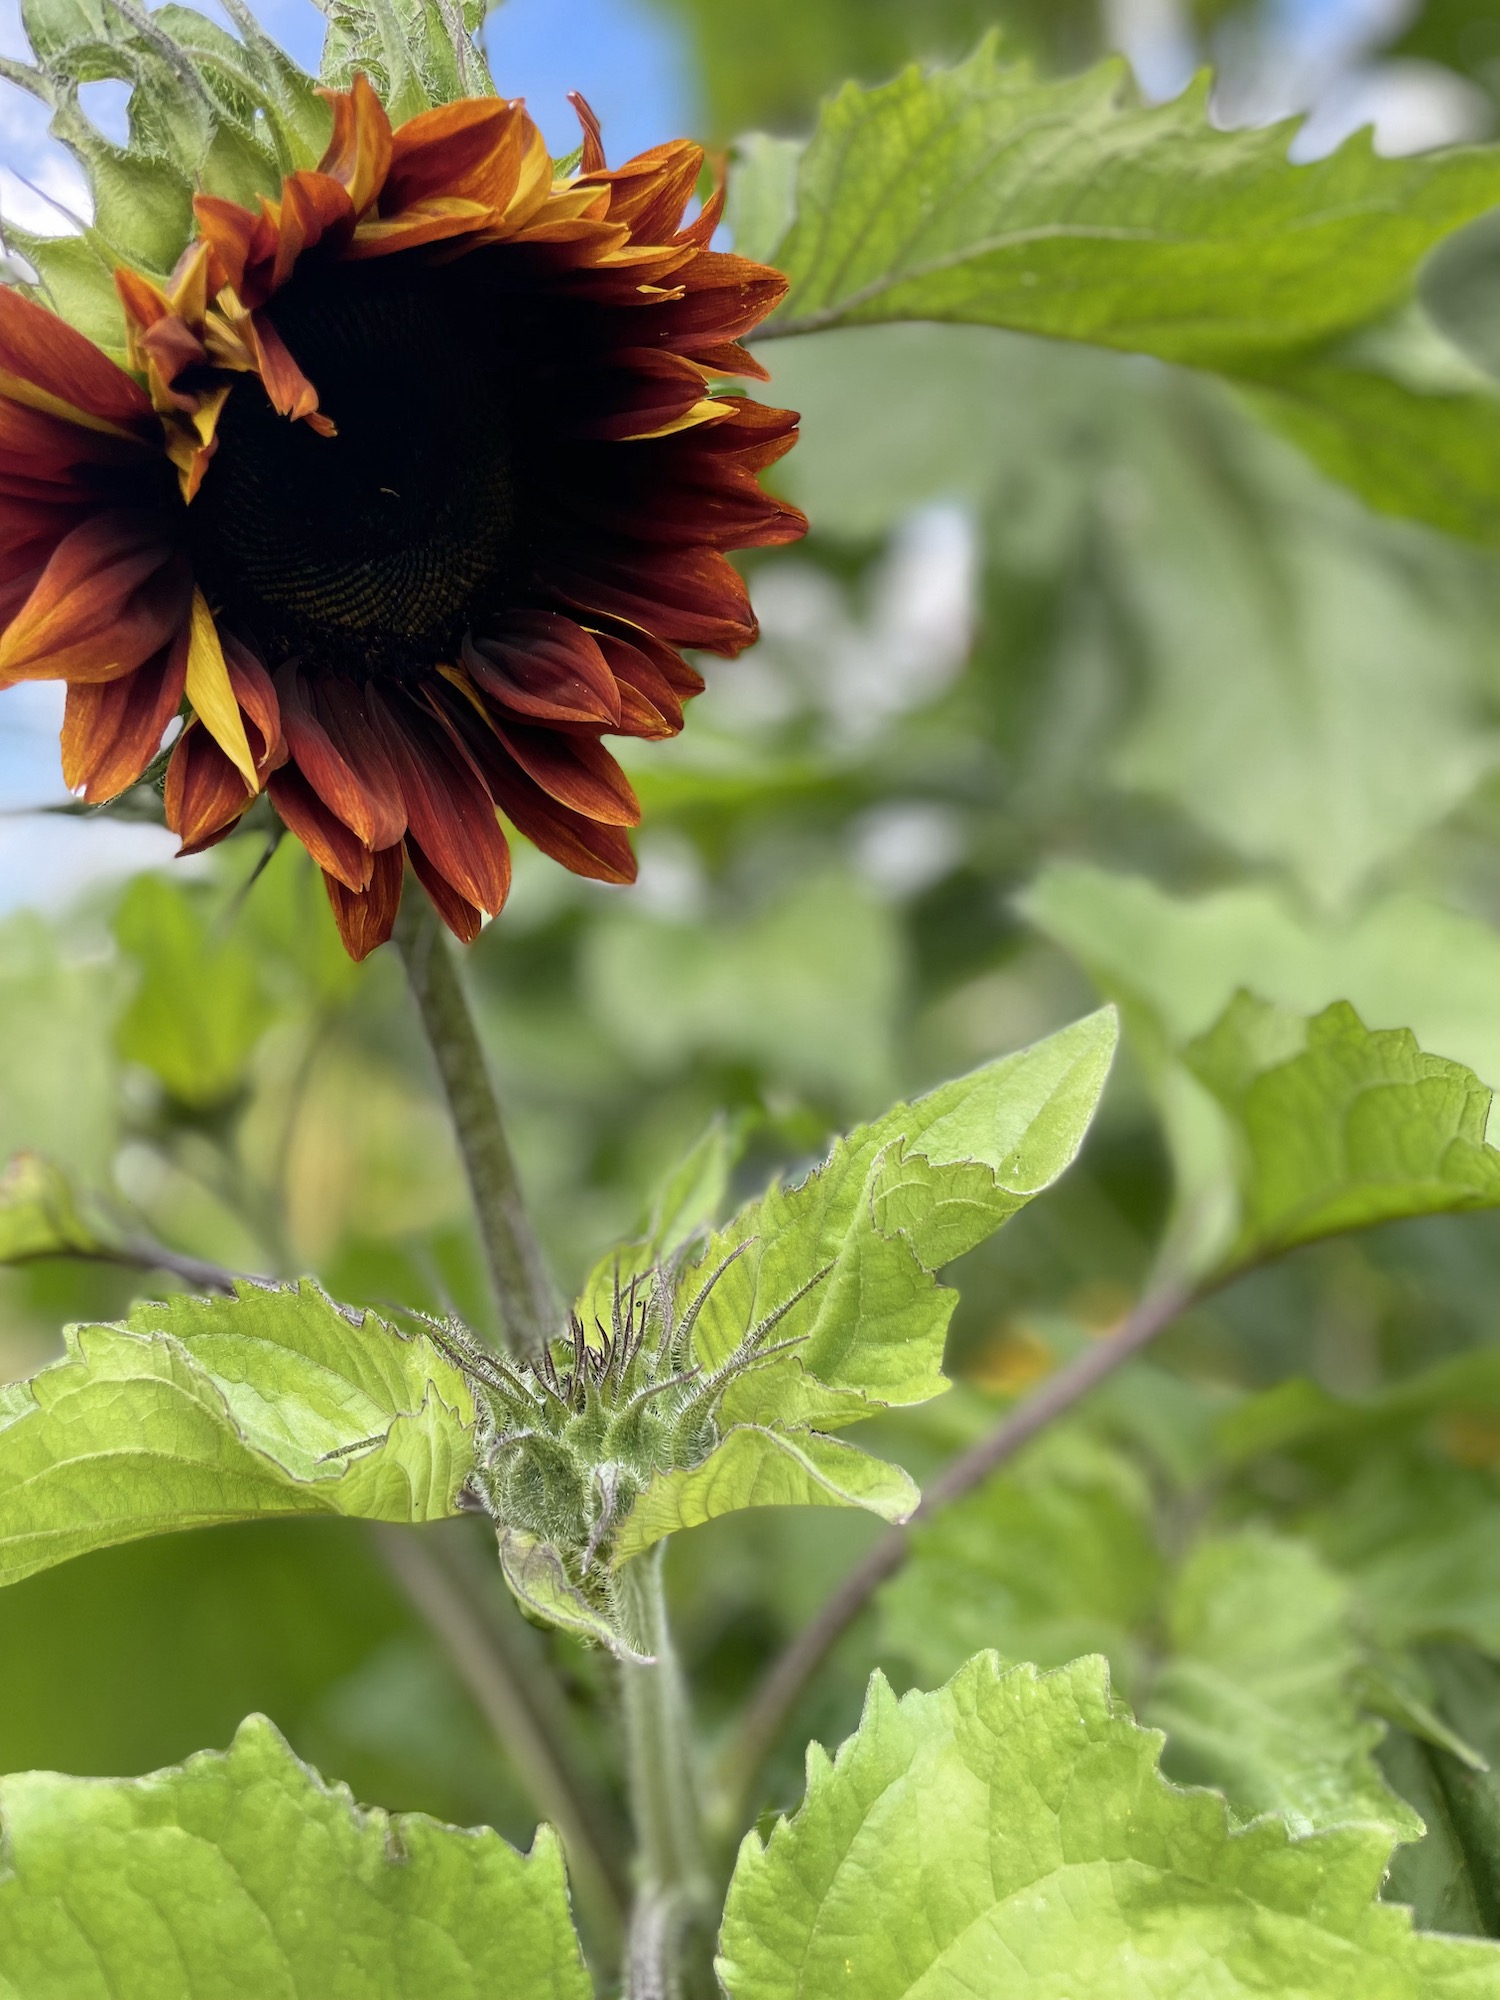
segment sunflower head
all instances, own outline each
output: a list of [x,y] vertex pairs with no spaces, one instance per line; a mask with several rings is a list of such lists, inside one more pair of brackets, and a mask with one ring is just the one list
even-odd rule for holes
[[720,385],[763,372],[740,343],[785,289],[774,270],[713,248],[723,188],[689,216],[705,165],[701,149],[679,140],[611,170],[587,105],[577,167],[560,175],[521,101],[463,96],[395,122],[363,73],[325,95],[331,118],[322,155],[253,201],[197,194],[189,239],[164,278],[123,261],[113,275],[126,330],[122,365],[36,302],[0,291],[0,684],[49,677],[68,683],[62,754],[69,784],[99,802],[137,782],[180,714],[163,787],[167,819],[190,853],[225,837],[260,793],[321,866],[345,945],[360,957],[390,934],[408,863],[450,928],[466,940],[505,901],[511,868],[502,819],[577,874],[628,882],[637,800],[603,738],[672,736],[701,680],[685,649],[735,654],[756,635],[744,587],[726,551],[795,539],[803,517],[761,490],[758,476],[794,442],[796,418]]

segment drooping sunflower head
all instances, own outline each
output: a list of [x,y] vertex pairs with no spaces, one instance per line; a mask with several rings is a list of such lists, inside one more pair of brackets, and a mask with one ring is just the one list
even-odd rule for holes
[[345,944],[360,957],[391,933],[407,859],[449,927],[467,940],[504,901],[511,871],[500,817],[576,873],[631,880],[635,796],[603,736],[669,737],[701,681],[682,649],[735,654],[756,635],[746,592],[725,551],[795,539],[803,517],[761,490],[758,475],[794,442],[796,417],[713,386],[760,370],[738,340],[773,308],[785,287],[774,270],[711,248],[722,196],[684,222],[704,164],[699,148],[677,141],[610,171],[588,108],[580,169],[561,179],[521,102],[463,98],[392,127],[372,87],[361,77],[332,100],[333,136],[319,166],[291,174],[257,212],[210,195],[194,201],[197,231],[165,285],[120,269],[130,372],[37,305],[0,291],[0,685],[35,677],[68,682],[62,753],[68,783],[98,802],[138,781],[179,712],[187,717],[165,772],[166,817],[190,853],[225,836],[260,792],[321,865]]

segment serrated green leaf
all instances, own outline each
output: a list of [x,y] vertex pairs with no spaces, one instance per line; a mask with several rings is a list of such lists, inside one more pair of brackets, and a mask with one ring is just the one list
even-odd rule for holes
[[731,2000],[773,2000],[846,1992],[874,2000],[1005,1991],[1006,2000],[1067,2000],[1084,1993],[1139,2000],[1278,1994],[1281,2000],[1474,2000],[1500,1992],[1500,1948],[1414,1932],[1408,1912],[1375,1901],[1391,1844],[1382,1828],[1349,1825],[1298,1839],[1274,1818],[1233,1829],[1217,1796],[1173,1788],[1155,1768],[1160,1737],[1138,1728],[1112,1700],[1102,1662],[1087,1659],[1044,1677],[981,1654],[942,1691],[896,1699],[877,1675],[859,1729],[833,1760],[811,1750],[805,1803],[763,1843],[752,1833],[742,1847],[726,1907],[719,1970]]
[[1254,1531],[1203,1539],[1191,1553],[1174,1582],[1168,1614],[1169,1654],[1153,1684],[1146,1713],[1168,1736],[1166,1767],[1177,1780],[1215,1785],[1247,1816],[1277,1810],[1302,1830],[1349,1820],[1379,1820],[1408,1841],[1421,1835],[1421,1823],[1383,1781],[1371,1757],[1383,1734],[1382,1725],[1361,1714],[1355,1690],[1363,1657],[1351,1631],[1350,1588],[1300,1542]]
[[325,0],[329,26],[322,62],[322,79],[338,87],[347,87],[356,71],[365,73],[375,84],[394,122],[398,124],[433,106],[461,97],[495,94],[486,59],[474,37],[489,8],[489,0]]
[[793,285],[776,330],[790,332],[903,318],[967,320],[1109,345],[1215,369],[1328,340],[1377,316],[1406,295],[1417,263],[1439,238],[1500,202],[1500,154],[1479,148],[1395,159],[1377,157],[1365,133],[1316,163],[1288,163],[1293,125],[1224,132],[1209,123],[1207,78],[1170,104],[1145,108],[1134,99],[1125,65],[1114,59],[1078,78],[1040,80],[1027,65],[1005,63],[992,39],[960,67],[926,74],[915,68],[874,91],[848,87],[827,104],[798,176],[798,217],[776,257]]
[[72,1184],[58,1166],[38,1154],[22,1152],[14,1156],[0,1174],[0,1264],[59,1254],[87,1252],[100,1246],[97,1235],[82,1218]]
[[1424,1052],[1407,1030],[1368,1031],[1350,1006],[1338,1002],[1309,1021],[1241,993],[1214,1028],[1184,1051],[1184,1061],[1232,1117],[1240,1144],[1241,1230],[1228,1262],[1247,1263],[1329,1235],[1402,1217],[1500,1206],[1500,1156],[1483,1141],[1492,1093],[1464,1066]]
[[0,1430],[0,1581],[10,1582],[78,1554],[155,1533],[271,1514],[326,1513],[416,1523],[451,1515],[473,1462],[473,1402],[463,1377],[423,1336],[406,1337],[370,1314],[346,1314],[309,1279],[296,1288],[239,1284],[235,1299],[182,1298],[136,1306],[125,1325],[70,1327],[65,1358],[33,1377]]
[[613,1621],[572,1583],[560,1551],[534,1535],[514,1527],[501,1525],[498,1531],[498,1550],[501,1575],[516,1601],[529,1618],[547,1628],[561,1629],[589,1643],[602,1646],[620,1660],[640,1663],[641,1659]]
[[807,1180],[789,1189],[775,1187],[713,1237],[701,1261],[679,1277],[678,1298],[684,1308],[709,1285],[694,1333],[695,1353],[709,1372],[721,1365],[753,1327],[779,1313],[774,1339],[800,1341],[796,1353],[733,1384],[722,1407],[729,1422],[829,1425],[859,1415],[859,1404],[907,1404],[941,1393],[943,1342],[955,1295],[936,1283],[931,1272],[981,1242],[1060,1175],[1076,1156],[1104,1086],[1118,1034],[1114,1014],[1107,1009],[852,1132]]
[[35,291],[51,309],[121,363],[125,360],[125,333],[123,312],[113,280],[112,267],[95,240],[87,235],[44,237],[5,223],[4,240],[21,254],[41,280]]
[[845,1506],[862,1508],[892,1523],[908,1519],[920,1500],[919,1488],[902,1469],[845,1443],[807,1431],[774,1431],[742,1424],[730,1430],[700,1466],[663,1475],[646,1488],[623,1523],[614,1551],[617,1563],[644,1552],[664,1537],[734,1511],[765,1506]]
[[243,1723],[227,1753],[203,1752],[179,1767],[132,1779],[80,1779],[39,1772],[0,1779],[6,1867],[0,1882],[0,1990],[21,2000],[238,2000],[249,1993],[337,2000],[406,2000],[415,1994],[506,1995],[516,2000],[588,2000],[591,1989],[571,1921],[562,1857],[555,1835],[544,1827],[525,1857],[489,1829],[462,1832],[421,1816],[360,1809],[344,1787],[330,1787],[296,1758],[272,1725],[258,1715]]
[[796,217],[798,173],[804,149],[801,142],[754,131],[736,140],[733,169],[729,177],[725,217],[737,253],[759,261],[771,261]]

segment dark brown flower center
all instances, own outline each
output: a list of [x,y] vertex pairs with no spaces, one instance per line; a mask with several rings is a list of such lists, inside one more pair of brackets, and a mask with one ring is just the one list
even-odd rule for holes
[[314,664],[405,677],[451,657],[475,607],[502,599],[519,558],[518,401],[521,387],[483,293],[463,267],[484,262],[483,254],[437,269],[410,255],[299,272],[268,309],[276,330],[319,392],[321,408],[338,427],[331,439],[276,413],[255,376],[236,380],[220,417],[218,449],[188,516],[195,564],[212,599],[275,659],[295,652]]

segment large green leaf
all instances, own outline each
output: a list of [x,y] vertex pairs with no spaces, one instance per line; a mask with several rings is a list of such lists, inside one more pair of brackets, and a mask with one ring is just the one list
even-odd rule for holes
[[706,1369],[721,1367],[753,1327],[775,1319],[774,1341],[798,1341],[797,1351],[733,1384],[723,1406],[731,1422],[849,1421],[872,1405],[915,1403],[942,1391],[942,1345],[956,1295],[936,1283],[931,1273],[989,1236],[1067,1169],[1085,1136],[1109,1070],[1117,1033],[1113,1011],[1105,1010],[851,1132],[809,1178],[792,1188],[775,1187],[712,1238],[700,1262],[680,1275],[677,1292],[684,1305],[708,1288],[695,1326],[694,1347]]
[[0,1581],[9,1582],[85,1551],[155,1533],[273,1514],[326,1513],[417,1523],[450,1515],[472,1463],[474,1409],[464,1378],[423,1336],[406,1337],[372,1315],[344,1313],[310,1280],[296,1289],[240,1284],[232,1301],[189,1298],[136,1306],[125,1325],[69,1328],[66,1358],[6,1391],[0,1405]]
[[226,1753],[201,1753],[177,1768],[134,1779],[79,1779],[38,1772],[0,1779],[6,1867],[0,1886],[0,1994],[19,2000],[238,2000],[249,1994],[304,2000],[400,2000],[438,1992],[467,2000],[502,1993],[516,2000],[587,2000],[591,1990],[571,1922],[561,1851],[551,1829],[542,1829],[529,1856],[521,1855],[488,1829],[461,1831],[417,1815],[359,1809],[345,1788],[328,1786],[293,1754],[269,1721],[252,1716]]
[[1347,1003],[1337,1003],[1310,1020],[1240,993],[1213,1030],[1183,1051],[1186,1063],[1230,1115],[1239,1145],[1241,1226],[1229,1263],[1274,1256],[1300,1243],[1398,1218],[1500,1206],[1500,1154],[1484,1142],[1492,1092],[1462,1065],[1423,1051],[1406,1029],[1370,1032]]
[[1420,1829],[1381,1777],[1371,1755],[1384,1731],[1363,1705],[1367,1653],[1356,1632],[1356,1593],[1307,1543],[1261,1531],[1197,1536],[1173,1563],[1164,1554],[1202,1498],[1194,1487],[1161,1508],[1140,1470],[1125,1454],[1072,1425],[1051,1434],[1001,1475],[915,1531],[911,1558],[881,1596],[885,1640],[924,1680],[940,1679],[977,1648],[992,1647],[1008,1660],[1056,1668],[1086,1648],[1108,1656],[1114,1681],[1150,1722],[1167,1730],[1164,1766],[1174,1779],[1218,1787],[1241,1817],[1277,1810],[1302,1827],[1375,1819],[1414,1837]]
[[776,256],[793,285],[775,329],[785,333],[901,318],[968,320],[1103,344],[1219,369],[1326,340],[1373,319],[1406,295],[1417,262],[1441,237],[1500,202],[1500,155],[1482,148],[1394,160],[1377,157],[1366,133],[1314,164],[1289,164],[1290,125],[1226,132],[1210,124],[1206,78],[1167,106],[1140,106],[1119,60],[1068,80],[1040,80],[1027,65],[1004,62],[993,39],[960,67],[925,74],[915,67],[877,90],[844,89],[826,108],[799,173],[797,219]]
[[859,1730],[832,1761],[816,1746],[809,1752],[807,1797],[793,1819],[780,1821],[765,1845],[752,1833],[742,1847],[725,1914],[720,1971],[731,2000],[790,2000],[796,1995],[858,1993],[862,2000],[1004,1992],[1007,2000],[1067,2000],[1084,1993],[1134,2000],[1277,1994],[1281,2000],[1474,2000],[1500,1992],[1500,1950],[1488,1944],[1416,1934],[1408,1912],[1375,1901],[1392,1842],[1385,1829],[1351,1824],[1299,1839],[1273,1817],[1233,1830],[1218,1797],[1171,1787],[1155,1768],[1160,1738],[1139,1728],[1112,1701],[1102,1663],[1087,1659],[1042,1678],[981,1654],[941,1692],[896,1698],[877,1676]]

